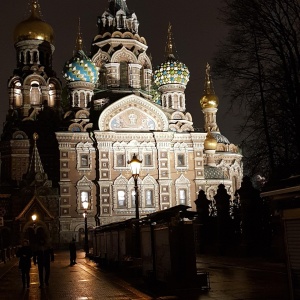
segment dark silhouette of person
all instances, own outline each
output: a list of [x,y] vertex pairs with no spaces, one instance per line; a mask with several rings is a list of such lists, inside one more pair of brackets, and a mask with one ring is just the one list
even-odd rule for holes
[[251,255],[256,254],[254,253],[260,249],[256,248],[259,246],[259,240],[262,229],[261,223],[262,215],[262,202],[259,190],[255,189],[249,176],[245,176],[242,181],[241,186],[236,192],[239,196],[241,205],[242,233],[243,241],[247,249],[248,254]]
[[[41,239],[39,242],[37,249],[33,256],[34,264],[38,263],[39,280],[40,284],[40,288],[44,287],[44,282],[47,287],[49,285],[50,269],[50,264],[51,260],[53,263],[54,259],[54,253],[52,248],[46,243],[45,239]],[[44,269],[45,271],[45,279],[44,276]]]
[[208,200],[204,191],[203,190],[199,190],[197,200],[193,201],[195,202],[198,215],[199,222],[203,224],[206,224],[209,217],[209,205],[211,201]]
[[219,253],[223,255],[225,251],[227,246],[229,233],[229,226],[230,218],[229,214],[230,204],[230,200],[231,196],[228,194],[224,184],[220,184],[217,189],[217,193],[214,197],[215,201],[216,201],[217,215],[218,240],[219,246]]
[[30,285],[30,270],[31,266],[32,250],[30,246],[29,245],[29,241],[24,239],[22,243],[22,247],[20,247],[17,251],[16,255],[19,259],[19,270],[20,268],[22,274],[22,278],[23,288],[25,288],[25,282],[27,286],[28,289]]
[[208,238],[209,236],[208,232],[209,228],[208,221],[209,223],[209,206],[211,202],[207,198],[205,193],[203,190],[199,190],[197,200],[193,201],[195,202],[198,216],[199,227],[198,231],[199,251],[203,253],[208,242]]
[[73,238],[69,245],[70,257],[70,266],[74,266],[72,265],[76,264],[76,249],[75,238]]

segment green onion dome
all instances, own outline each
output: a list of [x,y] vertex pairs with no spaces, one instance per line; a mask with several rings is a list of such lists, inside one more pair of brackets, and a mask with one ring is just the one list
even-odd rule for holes
[[73,58],[67,62],[66,63],[63,69],[63,76],[66,80],[70,82],[79,81],[83,81],[95,84],[98,80],[98,68],[85,54],[82,50],[79,50]]
[[173,59],[169,57],[166,61],[159,66],[157,68],[154,73],[154,81],[157,86],[161,86],[167,84],[181,84],[186,86],[189,80],[190,74],[189,70],[185,64],[177,60]]

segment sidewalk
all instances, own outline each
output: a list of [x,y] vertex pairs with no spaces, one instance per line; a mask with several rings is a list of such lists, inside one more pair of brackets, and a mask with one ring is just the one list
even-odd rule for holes
[[69,300],[78,299],[82,300],[87,299],[99,299],[103,300],[107,299],[114,300],[140,300],[142,299],[149,300],[153,298],[137,290],[128,283],[119,279],[111,274],[107,274],[98,269],[93,263],[84,257],[84,252],[77,252],[78,259],[76,265],[72,267],[69,266],[69,253],[65,251],[55,253],[55,260],[51,265],[51,271],[49,283],[49,287],[39,289],[39,283],[37,266],[32,265],[30,273],[31,277],[30,289],[23,289],[22,285],[20,272],[18,268],[18,259],[12,260],[5,265],[3,264],[0,265],[0,299],[11,300],[25,299],[44,300],[55,300],[62,299]]
[[18,258],[14,257],[13,257],[9,260],[4,261],[6,262],[1,261],[0,266],[0,282],[1,280],[1,279],[14,265],[18,263]]
[[39,289],[39,285],[37,267],[33,265],[31,269],[31,283],[29,289],[23,289],[17,259],[13,258],[5,264],[0,264],[0,299],[11,300],[23,299],[44,300],[56,300],[60,299],[69,300],[84,300],[88,299],[111,300],[169,300],[173,299],[192,300],[280,300],[289,299],[288,292],[287,276],[284,264],[271,262],[260,259],[233,258],[203,255],[197,257],[197,267],[204,271],[209,272],[211,289],[203,292],[199,289],[175,289],[161,294],[158,289],[155,297],[139,277],[130,277],[123,274],[106,271],[101,269],[92,261],[84,257],[85,253],[77,250],[77,265],[69,267],[69,251],[62,251],[55,254],[55,260],[51,265],[51,272],[49,286],[43,289]]

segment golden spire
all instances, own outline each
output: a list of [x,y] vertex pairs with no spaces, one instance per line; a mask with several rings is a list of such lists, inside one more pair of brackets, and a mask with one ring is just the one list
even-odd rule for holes
[[80,18],[78,18],[78,31],[76,41],[76,47],[75,49],[77,53],[78,51],[83,50],[83,41],[82,37],[81,30]]
[[32,0],[30,6],[31,17],[33,18],[42,19],[41,14],[40,6],[38,2],[38,0]]
[[205,73],[206,72],[204,88],[204,94],[208,95],[209,94],[215,94],[214,87],[213,88],[213,83],[212,81],[210,72],[211,68],[208,62],[206,65],[206,69]]
[[207,62],[206,67],[206,73],[204,87],[204,94],[202,98],[200,100],[201,107],[204,109],[205,108],[217,108],[218,106],[218,102],[219,102],[218,98],[215,93],[212,80],[211,78],[210,69],[211,69],[209,64]]
[[172,27],[171,23],[169,21],[168,30],[167,42],[166,49],[166,57],[169,58],[175,58],[173,51],[174,46],[173,44]]

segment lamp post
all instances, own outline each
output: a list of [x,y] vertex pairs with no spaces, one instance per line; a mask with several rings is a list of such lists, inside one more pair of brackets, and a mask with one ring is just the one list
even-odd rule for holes
[[82,205],[84,209],[85,210],[83,214],[85,226],[85,235],[84,246],[85,256],[87,257],[89,253],[88,239],[88,235],[87,220],[87,211],[88,205],[89,205],[87,201],[83,201],[85,202],[82,202]]
[[31,217],[33,223],[32,225],[33,229],[33,233],[32,237],[31,235],[29,236],[30,242],[33,242],[31,243],[35,244],[37,243],[37,239],[36,232],[37,231],[36,224],[37,216],[35,212]]
[[35,231],[36,225],[36,223],[35,222],[37,218],[37,216],[38,215],[34,214],[31,216],[33,223],[33,227]]
[[130,162],[129,160],[128,163],[130,166],[133,178],[134,178],[135,200],[135,218],[137,219],[136,228],[136,257],[140,257],[140,237],[139,218],[139,202],[138,187],[137,183],[140,171],[142,161],[141,161],[137,158],[135,154],[134,154]]
[[135,215],[136,219],[139,219],[139,206],[138,191],[138,187],[137,183],[140,171],[142,161],[141,161],[137,158],[135,152],[132,158],[130,162],[129,160],[128,163],[130,166],[133,178],[134,178],[135,198],[135,208],[136,212]]

